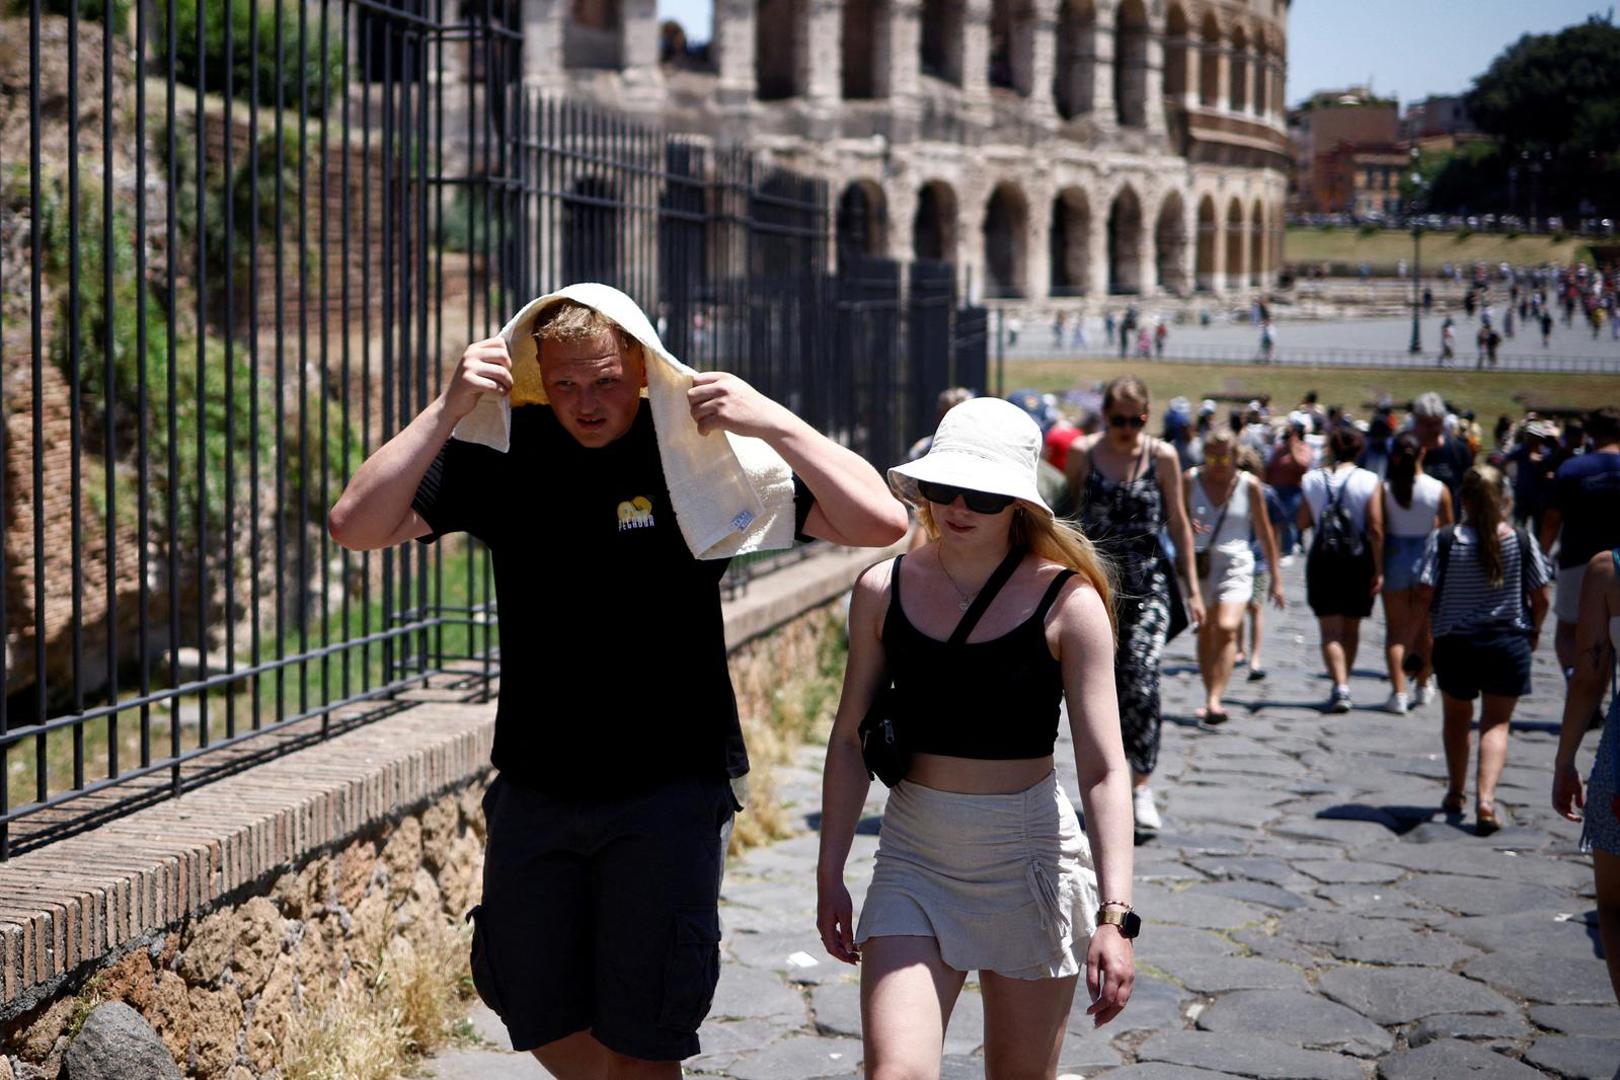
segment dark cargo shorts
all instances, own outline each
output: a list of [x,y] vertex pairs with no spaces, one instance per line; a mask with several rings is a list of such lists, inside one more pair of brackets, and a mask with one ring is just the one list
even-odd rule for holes
[[717,904],[729,827],[736,804],[725,779],[680,779],[628,797],[585,801],[546,795],[497,777],[484,798],[487,838],[482,902],[468,915],[474,926],[471,965],[478,996],[504,1020],[515,1050],[531,1050],[586,1029],[609,1050],[652,1062],[679,1060],[699,1053],[698,1029],[710,1007],[718,979],[720,931]]

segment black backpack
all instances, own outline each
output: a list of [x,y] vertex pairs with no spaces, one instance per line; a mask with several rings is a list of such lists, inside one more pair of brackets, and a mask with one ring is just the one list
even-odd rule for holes
[[1367,555],[1367,544],[1364,534],[1356,526],[1350,509],[1342,500],[1353,473],[1353,469],[1335,494],[1333,488],[1331,471],[1326,472],[1324,479],[1328,497],[1316,523],[1312,544],[1312,555],[1337,561],[1354,562],[1362,560]]

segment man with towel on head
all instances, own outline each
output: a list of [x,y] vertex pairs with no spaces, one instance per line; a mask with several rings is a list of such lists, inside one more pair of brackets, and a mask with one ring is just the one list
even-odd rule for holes
[[360,467],[328,518],[332,538],[351,549],[374,549],[465,530],[493,552],[503,668],[491,761],[500,771],[484,800],[487,840],[482,903],[473,912],[472,970],[479,995],[504,1019],[515,1049],[531,1051],[560,1080],[612,1077],[678,1078],[680,1060],[700,1052],[697,1031],[710,1006],[719,970],[717,901],[736,782],[749,770],[729,674],[718,585],[731,556],[813,537],[851,546],[885,546],[903,537],[908,519],[877,470],[732,374],[695,372],[670,355],[633,299],[608,286],[582,283],[530,302],[497,337],[469,345],[441,395]]

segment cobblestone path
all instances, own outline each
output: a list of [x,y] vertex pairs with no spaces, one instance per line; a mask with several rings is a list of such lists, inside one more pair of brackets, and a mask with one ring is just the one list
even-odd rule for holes
[[[1323,715],[1317,708],[1327,691],[1297,563],[1288,570],[1291,607],[1268,615],[1265,681],[1245,682],[1240,668],[1229,702],[1232,721],[1221,729],[1201,729],[1191,714],[1202,698],[1189,635],[1172,644],[1165,662],[1165,750],[1156,782],[1167,830],[1137,851],[1136,905],[1146,924],[1137,947],[1139,977],[1132,1003],[1115,1023],[1095,1032],[1077,1003],[1060,1073],[1117,1080],[1188,1080],[1220,1076],[1284,1078],[1620,1077],[1620,1017],[1597,945],[1590,865],[1576,850],[1578,828],[1553,814],[1547,796],[1562,690],[1548,632],[1535,666],[1536,693],[1520,702],[1497,801],[1506,827],[1484,839],[1437,809],[1445,787],[1437,701],[1402,718],[1383,712],[1382,627],[1368,627],[1352,688],[1358,707],[1348,715]],[[779,779],[806,832],[741,859],[728,870],[723,901],[725,965],[700,1056],[686,1063],[688,1074],[766,1080],[860,1076],[856,973],[824,956],[814,929],[815,811],[819,801],[819,750],[809,749]],[[488,1049],[452,1051],[428,1063],[428,1075],[448,1080],[544,1076],[531,1057]],[[982,1077],[980,1000],[971,982],[947,1033],[945,1078]],[[876,848],[882,789],[877,786],[847,871],[858,908]],[[1073,754],[1065,740],[1059,751],[1059,773],[1075,798]],[[484,1013],[474,1020],[496,1045],[507,1046],[498,1021]],[[1588,767],[1596,735],[1589,736],[1581,771]]]

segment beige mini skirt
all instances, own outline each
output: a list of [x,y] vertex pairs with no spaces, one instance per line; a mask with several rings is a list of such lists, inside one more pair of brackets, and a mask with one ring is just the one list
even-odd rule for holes
[[884,936],[935,937],[944,963],[958,971],[987,970],[1012,978],[1035,979],[1073,976],[1082,971],[1098,905],[1096,878],[1089,845],[1073,808],[1053,774],[1020,793],[984,795],[946,792],[903,781],[891,791],[882,822],[874,873],[857,926],[857,942]]

